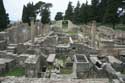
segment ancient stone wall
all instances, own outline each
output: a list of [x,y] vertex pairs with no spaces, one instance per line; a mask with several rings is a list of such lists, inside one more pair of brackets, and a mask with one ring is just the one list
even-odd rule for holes
[[[6,31],[8,35],[8,39],[9,37],[8,42],[9,43],[18,44],[19,43],[23,43],[29,40],[31,40],[31,32],[35,38],[36,36],[45,34],[49,32],[49,25],[44,25],[44,26],[40,23],[35,23],[35,24],[30,26],[27,24],[18,24],[7,29]],[[31,29],[32,26],[34,29]]]
[[26,24],[20,24],[18,25],[10,27],[12,28],[7,29],[7,31],[9,39],[8,43],[12,43],[16,44],[19,43],[23,43],[27,41],[31,38],[31,34],[30,36],[31,32],[30,27]]
[[5,32],[0,32],[0,50],[5,50],[7,45],[7,33]]

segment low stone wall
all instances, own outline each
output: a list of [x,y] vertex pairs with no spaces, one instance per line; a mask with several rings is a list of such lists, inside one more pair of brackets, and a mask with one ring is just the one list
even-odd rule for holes
[[73,80],[69,79],[50,79],[36,78],[26,78],[22,77],[22,78],[11,77],[7,77],[5,78],[1,78],[2,81],[0,82],[5,83],[110,83],[108,79],[107,78],[99,79],[97,78],[93,79],[78,79],[80,80],[72,79]]

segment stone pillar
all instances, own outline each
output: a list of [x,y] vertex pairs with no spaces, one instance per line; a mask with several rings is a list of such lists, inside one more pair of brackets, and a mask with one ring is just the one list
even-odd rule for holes
[[67,30],[72,30],[73,26],[74,26],[72,22],[69,20],[68,21],[68,26]]
[[35,29],[34,24],[34,18],[33,17],[29,18],[31,19],[31,41],[33,45],[34,43],[34,33]]
[[100,33],[98,33],[97,36],[97,48],[99,48],[100,49],[101,47],[100,42],[101,44],[100,35],[99,37]]
[[[19,26],[18,28],[19,24],[20,23],[16,23],[16,24],[12,30],[14,34],[13,36],[14,42],[15,44],[20,43],[18,41],[18,37],[19,33],[18,32],[17,33]],[[17,34],[18,33],[18,35]]]
[[38,32],[37,36],[41,35],[40,34],[41,29],[40,28],[40,23],[38,23],[37,26],[37,32]]
[[44,24],[40,23],[40,35],[43,36],[43,25]]
[[95,41],[96,29],[96,21],[92,21],[91,34],[91,46],[94,47],[95,47]]

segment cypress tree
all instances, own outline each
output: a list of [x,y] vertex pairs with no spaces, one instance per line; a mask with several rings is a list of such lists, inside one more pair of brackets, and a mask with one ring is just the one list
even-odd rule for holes
[[81,19],[80,14],[80,2],[78,0],[76,8],[74,10],[73,21],[75,24],[79,24]]
[[125,24],[125,11],[124,13],[125,7],[125,0],[123,0],[120,7],[122,10],[120,12],[120,16],[119,14],[120,19],[120,23]]
[[108,0],[107,3],[106,11],[104,17],[104,23],[109,23],[113,25],[113,29],[115,29],[115,25],[118,21],[119,17],[118,19],[118,13],[117,15],[118,8],[119,8],[122,1],[123,0]]
[[42,16],[41,21],[44,25],[45,24],[50,22],[50,11],[46,8],[45,7],[42,11]]
[[98,10],[98,14],[99,12],[98,17],[98,21],[101,23],[105,22],[104,21],[104,15],[107,9],[106,10],[107,4],[107,0],[101,0],[100,4],[99,2]]
[[65,11],[65,15],[64,19],[67,20],[69,20],[73,21],[73,9],[72,2],[69,2],[67,10]]
[[83,3],[80,9],[80,13],[81,21],[79,22],[84,23],[86,24],[89,20],[90,21],[92,17],[91,7],[92,6],[88,5],[87,1],[86,4]]
[[24,4],[23,8],[23,12],[22,15],[23,13],[22,18],[23,23],[27,23],[28,22],[28,18],[26,6]]
[[6,29],[8,24],[9,24],[9,18],[7,13],[6,12],[5,8],[4,7],[3,0],[0,0],[0,30],[2,30]]
[[26,7],[25,5],[23,8],[22,20],[24,23],[28,23],[30,26],[30,17],[34,17],[36,20],[36,13],[35,8],[33,4],[34,3],[28,3]]
[[99,17],[98,10],[99,0],[92,0],[92,7],[91,5],[92,9],[91,12],[92,10],[92,20],[94,20],[98,21],[98,15]]
[[50,23],[50,7],[52,7],[52,4],[50,3],[46,3],[44,6],[44,7],[41,12],[41,22],[44,24]]

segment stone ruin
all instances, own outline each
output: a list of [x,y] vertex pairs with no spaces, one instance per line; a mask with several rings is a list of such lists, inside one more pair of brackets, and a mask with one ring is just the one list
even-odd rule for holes
[[[77,26],[76,26],[69,21],[67,21],[68,23],[67,28],[65,28],[61,21],[55,22],[55,24],[49,25],[43,25],[40,23],[35,23],[32,21],[30,27],[26,24],[18,24],[8,29],[3,32],[0,32],[0,70],[1,72],[5,71],[9,71],[15,68],[19,67],[24,68],[25,73],[23,76],[19,77],[4,77],[0,79],[1,83],[18,83],[16,82],[23,83],[39,83],[43,82],[44,83],[55,82],[61,83],[65,82],[76,83],[103,83],[101,82],[108,83],[124,83],[124,77],[125,77],[122,71],[124,70],[124,58],[121,58],[125,55],[123,41],[119,43],[118,40],[121,41],[115,31],[107,27],[101,26],[97,27],[95,21],[92,22],[91,25]],[[118,49],[118,52],[113,52]],[[70,69],[67,68],[70,66]],[[70,80],[65,80],[65,79],[69,79]],[[77,27],[78,29],[75,28]]]

